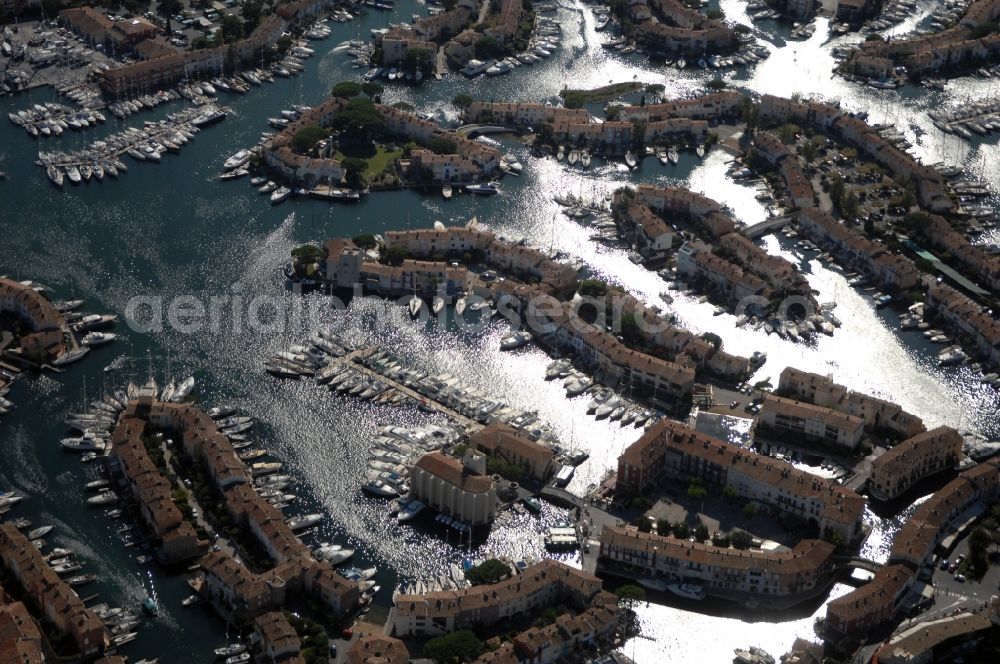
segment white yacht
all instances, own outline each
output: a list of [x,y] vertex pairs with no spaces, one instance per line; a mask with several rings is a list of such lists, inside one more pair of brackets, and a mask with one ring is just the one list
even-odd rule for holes
[[703,600],[705,597],[704,589],[700,586],[689,584],[670,584],[666,586],[668,591],[682,598],[694,600]]
[[289,519],[286,523],[293,531],[308,528],[322,521],[322,514],[315,513]]
[[117,337],[117,335],[113,333],[104,333],[95,331],[86,334],[80,342],[86,346],[97,346],[107,344],[113,342]]

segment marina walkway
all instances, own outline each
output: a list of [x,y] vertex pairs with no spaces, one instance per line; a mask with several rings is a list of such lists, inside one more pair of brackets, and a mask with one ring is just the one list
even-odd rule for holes
[[324,372],[317,374],[317,379],[334,367],[349,363],[353,369],[375,380],[381,381],[397,391],[434,410],[445,415],[465,428],[469,434],[483,427],[480,423],[426,396],[388,376],[383,375],[362,365],[360,361],[379,350],[374,347],[366,347],[352,352],[340,358],[334,359]]

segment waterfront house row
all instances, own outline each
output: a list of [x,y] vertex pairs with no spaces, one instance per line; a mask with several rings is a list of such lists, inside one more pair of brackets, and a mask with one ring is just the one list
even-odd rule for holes
[[[386,130],[392,134],[425,145],[434,137],[446,139],[456,146],[456,154],[438,154],[419,148],[412,150],[408,163],[410,176],[417,181],[427,180],[438,183],[474,181],[494,175],[499,167],[499,152],[492,147],[469,139],[455,132],[441,129],[437,124],[395,107],[378,104],[374,107],[385,122]],[[295,153],[291,148],[294,136],[303,129],[311,126],[328,127],[348,102],[339,98],[328,98],[318,105],[309,109],[265,144],[263,157],[266,165],[287,179],[311,185],[322,180],[338,184],[345,173],[339,160],[330,156],[313,158]]]
[[802,438],[835,448],[842,447],[853,451],[860,444],[864,430],[864,420],[859,417],[830,408],[767,394],[755,421],[755,433],[761,435],[776,434],[783,437]]
[[896,64],[905,65],[911,75],[932,72],[948,65],[960,65],[970,60],[988,57],[1000,51],[1000,40],[993,34],[978,38],[973,37],[975,28],[981,24],[995,21],[1000,15],[1000,3],[996,0],[974,0],[968,7],[962,19],[955,25],[930,34],[878,42],[863,42],[855,53],[859,55],[869,55],[888,59]]
[[901,442],[873,460],[867,487],[872,497],[885,501],[892,500],[900,496],[917,482],[924,478],[954,467],[962,455],[962,436],[951,427],[941,426],[929,431],[918,434]]
[[640,531],[632,526],[618,527],[605,526],[601,535],[599,561],[602,568],[630,577],[636,574],[663,582],[694,583],[708,590],[776,596],[792,596],[812,590],[824,581],[832,566],[834,544],[818,539],[801,540],[791,551],[743,550],[684,540]]
[[252,618],[264,612],[282,608],[288,592],[308,594],[323,604],[334,614],[343,615],[352,610],[359,600],[359,586],[336,574],[330,564],[313,559],[310,549],[295,536],[279,510],[262,498],[255,488],[250,474],[225,435],[219,432],[216,422],[195,405],[166,403],[155,400],[156,389],[154,385],[143,389],[127,406],[125,417],[141,419],[160,429],[181,433],[181,449],[192,459],[203,464],[209,478],[219,491],[228,515],[258,541],[274,563],[273,567],[261,573],[252,572],[242,563],[221,552],[211,551],[202,558],[202,566],[206,573],[203,591],[221,613],[228,617]]
[[799,227],[805,235],[815,242],[828,247],[842,262],[865,273],[878,281],[880,287],[895,290],[906,290],[916,286],[919,281],[920,273],[912,261],[901,255],[892,253],[883,245],[868,239],[863,235],[851,229],[817,208],[802,209],[799,215]]
[[22,664],[41,664],[45,661],[42,649],[42,637],[40,629],[23,603],[12,598],[0,586],[0,661]]
[[712,237],[717,238],[735,231],[735,221],[724,212],[723,207],[716,201],[706,196],[683,188],[659,187],[648,184],[640,184],[635,191],[635,202],[645,205],[658,214],[665,217],[678,215],[683,219],[696,223]]
[[10,522],[0,524],[0,557],[6,570],[20,585],[28,602],[52,625],[58,634],[69,639],[83,657],[91,657],[102,652],[111,645],[110,634],[96,614],[86,607],[74,590],[53,571],[40,551]]
[[955,230],[946,219],[938,215],[926,215],[926,225],[915,231],[920,239],[929,243],[931,247],[948,253],[953,261],[974,275],[976,283],[987,287],[995,292],[1000,292],[1000,256],[988,253],[980,246],[972,244],[965,234]]
[[[959,526],[968,526],[984,505],[996,500],[1000,483],[1000,461],[994,459],[966,471],[943,487],[922,503],[894,537],[889,556],[889,564],[879,569],[871,581],[847,594],[831,601],[827,606],[825,622],[827,638],[863,639],[871,630],[896,618],[904,605],[904,600],[921,567],[930,564],[938,547],[946,556],[959,534]],[[950,545],[944,545],[945,540],[950,540]]]
[[975,353],[983,359],[992,363],[1000,363],[1000,323],[988,309],[957,290],[943,283],[938,283],[934,280],[928,280],[925,304],[949,325],[958,331],[960,335],[970,340]]
[[754,298],[747,310],[752,313],[763,314],[765,303],[771,299],[774,291],[762,279],[751,273],[746,272],[737,265],[714,253],[709,245],[699,241],[687,241],[677,251],[677,274],[682,277],[702,280],[724,296],[729,302],[735,305],[747,298]]
[[761,120],[777,124],[792,122],[807,123],[824,132],[831,132],[888,170],[891,176],[898,182],[915,181],[918,197],[922,206],[933,211],[948,211],[954,206],[947,192],[942,175],[932,168],[923,165],[915,158],[891,143],[861,118],[848,113],[836,106],[817,101],[805,102],[766,94],[761,96],[758,105]]
[[161,473],[148,454],[143,439],[146,422],[140,419],[123,415],[113,431],[111,459],[115,468],[124,478],[131,496],[139,504],[139,513],[152,534],[156,546],[158,559],[167,564],[198,557],[208,549],[208,542],[200,539],[192,525],[183,517],[172,496],[173,487],[168,479]]
[[[576,289],[577,273],[570,267],[552,260],[538,249],[497,238],[492,232],[480,229],[474,222],[466,226],[441,229],[418,229],[402,231],[387,231],[384,235],[386,249],[399,248],[428,264],[442,258],[465,260],[467,254],[479,254],[487,265],[508,275],[536,282],[552,294],[569,295]],[[327,243],[327,277],[342,287],[351,287],[364,271],[371,269],[358,249],[347,244],[348,240],[335,240]],[[460,277],[455,274],[450,277],[456,281]]]
[[[629,0],[630,11],[638,22],[636,26],[636,36],[649,50],[664,53],[680,52],[696,55],[732,49],[736,44],[736,36],[733,30],[724,23],[709,19],[699,11],[687,7],[677,0]],[[640,19],[648,16],[648,20]]]
[[839,533],[845,543],[856,541],[861,537],[865,500],[855,492],[796,468],[792,465],[716,439],[678,422],[663,420],[649,429],[619,456],[615,490],[622,493],[641,493],[649,486],[667,479],[687,481],[694,476],[719,491],[728,485],[741,497],[767,505],[780,512],[814,523],[823,536]]
[[54,359],[65,353],[67,349],[65,337],[67,333],[65,319],[49,300],[30,286],[0,276],[0,313],[11,313],[23,320],[30,332],[18,338],[18,344],[24,354],[44,360]]
[[788,193],[788,198],[792,206],[798,208],[814,207],[816,203],[814,190],[798,158],[790,152],[784,142],[771,132],[761,131],[754,136],[754,147],[756,152],[777,168],[783,179]]
[[541,627],[533,626],[515,635],[512,639],[501,644],[497,649],[485,652],[471,664],[523,664],[527,662],[534,664],[554,664],[560,662],[575,662],[610,643],[614,636],[618,623],[620,613],[616,606],[598,605],[590,607],[578,614],[567,612],[561,614],[550,624]]
[[[100,71],[99,84],[104,92],[114,98],[119,98],[148,93],[171,86],[186,78],[204,75],[217,76],[220,71],[241,66],[260,66],[261,59],[271,50],[293,22],[326,10],[334,4],[329,0],[298,0],[278,7],[274,14],[264,17],[250,35],[233,43],[206,49],[180,51],[158,40],[138,41],[136,48],[138,53],[156,54],[151,58]],[[152,41],[160,46],[146,50],[142,47]]]
[[899,438],[910,438],[924,431],[925,427],[920,417],[907,412],[898,404],[860,392],[850,390],[845,386],[835,383],[831,376],[807,372],[791,367],[786,367],[781,373],[775,394],[792,398],[860,417],[864,420],[865,427],[876,433],[889,433]]
[[390,634],[401,637],[412,636],[435,636],[481,625],[490,625],[560,603],[582,607],[597,606],[616,607],[617,601],[613,595],[603,590],[601,580],[590,574],[554,560],[546,559],[502,581],[455,590],[431,592],[420,595],[399,594],[394,599],[387,624]]

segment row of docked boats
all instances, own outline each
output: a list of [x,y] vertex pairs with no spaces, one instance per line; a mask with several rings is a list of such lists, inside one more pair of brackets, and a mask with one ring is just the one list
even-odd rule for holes
[[166,152],[178,152],[202,127],[220,120],[226,116],[226,110],[215,106],[201,109],[189,108],[167,116],[166,120],[155,122],[147,121],[144,128],[129,127],[120,132],[94,142],[85,150],[69,152],[39,152],[37,164],[45,168],[49,178],[56,186],[62,186],[66,178],[75,185],[92,179],[103,180],[106,174],[115,177],[128,169],[120,156],[127,154],[137,161],[159,162]]
[[508,406],[503,402],[485,394],[477,388],[471,387],[449,373],[431,374],[406,367],[398,358],[388,351],[381,350],[361,360],[368,368],[421,395],[418,408],[433,413],[438,405],[483,424],[499,421],[521,430],[531,439],[550,445],[558,452],[554,433],[551,428],[539,419],[537,411],[525,411]]
[[[882,10],[866,23],[865,27],[871,30],[876,31],[885,30],[900,23],[905,19],[914,15],[917,9],[915,0],[890,0],[885,5]],[[944,16],[943,14],[936,18],[932,18],[932,23],[940,20]]]
[[931,110],[928,114],[936,128],[946,133],[957,135],[966,139],[971,139],[974,135],[985,136],[994,131],[1000,130],[1000,102],[989,100],[965,102],[960,108]]
[[140,95],[130,99],[125,99],[108,104],[106,110],[119,119],[125,119],[133,114],[146,110],[151,110],[163,104],[181,99],[181,93],[177,90],[163,90],[148,94]]
[[333,371],[338,367],[330,367],[332,360],[346,356],[356,350],[354,345],[330,329],[321,329],[310,338],[306,343],[293,345],[286,351],[278,352],[267,359],[264,364],[264,370],[274,376],[299,378],[319,375],[323,377],[322,382],[329,382],[333,377]]
[[8,113],[8,117],[14,124],[21,127],[32,137],[54,137],[61,136],[65,129],[81,130],[106,121],[106,117],[97,109],[74,110],[61,104],[53,102],[47,102],[43,104],[34,104],[29,108],[21,111]]

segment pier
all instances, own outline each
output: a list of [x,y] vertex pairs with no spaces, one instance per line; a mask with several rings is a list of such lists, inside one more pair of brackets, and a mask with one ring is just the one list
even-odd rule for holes
[[419,403],[423,403],[437,412],[444,414],[450,419],[459,424],[469,433],[471,433],[483,427],[480,423],[426,396],[390,377],[379,373],[363,365],[360,361],[376,352],[377,347],[366,347],[349,353],[339,358],[335,358],[324,370],[317,375],[318,380],[330,373],[334,369],[345,364],[350,364],[352,369],[370,378],[383,382],[391,388]]

